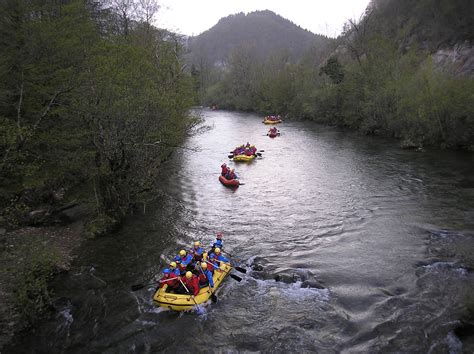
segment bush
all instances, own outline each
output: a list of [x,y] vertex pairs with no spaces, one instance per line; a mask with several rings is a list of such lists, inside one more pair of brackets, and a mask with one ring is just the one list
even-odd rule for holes
[[59,259],[59,254],[55,249],[50,249],[38,242],[28,245],[24,245],[22,252],[24,254],[23,265],[18,272],[16,278],[15,303],[18,311],[24,321],[29,324],[34,323],[36,319],[47,312],[51,305],[52,292],[49,288],[48,284],[56,269],[56,265]]

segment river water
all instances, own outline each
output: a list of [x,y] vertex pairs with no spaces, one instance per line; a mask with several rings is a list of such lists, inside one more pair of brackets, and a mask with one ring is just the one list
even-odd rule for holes
[[[265,135],[268,129],[257,115],[205,110],[201,112],[211,129],[186,141],[188,149],[179,150],[166,166],[160,182],[161,193],[156,203],[148,206],[145,215],[134,215],[117,234],[84,243],[70,273],[59,276],[54,282],[56,314],[30,331],[16,338],[14,349],[21,352],[90,353],[241,351],[284,352],[473,352],[474,342],[464,321],[468,307],[473,308],[474,275],[474,156],[468,153],[445,151],[416,152],[398,149],[398,143],[304,122],[285,122],[279,125],[281,136],[271,139]],[[232,255],[232,260],[248,270],[246,274],[234,272],[244,280],[227,279],[217,293],[219,301],[186,313],[176,313],[153,307],[151,301],[154,285],[132,293],[130,286],[150,279],[165,266],[167,258],[198,239],[209,245],[218,231],[223,232],[225,249]],[[248,141],[264,151],[261,157],[249,164],[233,164],[245,184],[236,189],[228,189],[219,183],[220,166],[234,147]]]

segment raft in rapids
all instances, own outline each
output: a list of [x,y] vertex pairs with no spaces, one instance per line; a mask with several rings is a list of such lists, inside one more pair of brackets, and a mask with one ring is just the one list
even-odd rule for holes
[[177,311],[191,310],[195,306],[203,303],[209,300],[211,296],[215,293],[222,282],[232,269],[232,265],[225,263],[221,263],[221,268],[215,270],[213,275],[214,287],[211,293],[211,290],[209,286],[201,288],[197,296],[193,298],[187,294],[178,294],[167,292],[168,285],[165,284],[162,288],[157,289],[153,297],[153,301],[154,305]]

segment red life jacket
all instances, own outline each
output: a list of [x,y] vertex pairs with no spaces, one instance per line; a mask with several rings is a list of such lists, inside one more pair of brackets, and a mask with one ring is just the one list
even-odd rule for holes
[[207,268],[212,274],[213,272],[215,267],[210,263],[207,263]]
[[190,278],[185,277],[182,279],[184,283],[187,288],[194,296],[198,295],[199,291],[199,281],[197,276],[193,274],[192,278],[188,279]]
[[[159,287],[161,288],[166,284],[167,284],[169,288],[176,288],[178,280],[177,279],[173,279],[171,278],[176,278],[176,275],[174,274],[167,274],[162,277]],[[170,278],[172,279],[169,279]]]
[[199,284],[207,284],[208,282],[207,276],[205,274],[201,273],[200,273],[198,277]]

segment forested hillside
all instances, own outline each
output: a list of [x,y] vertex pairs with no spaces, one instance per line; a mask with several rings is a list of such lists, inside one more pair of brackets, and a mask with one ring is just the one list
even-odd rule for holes
[[[335,46],[318,52],[309,52],[298,62],[292,62],[283,55],[257,60],[247,51],[240,51],[230,57],[226,71],[214,73],[215,83],[202,95],[204,104],[216,103],[223,108],[258,111],[263,114],[278,113],[294,119],[308,119],[330,124],[347,126],[367,134],[376,134],[400,138],[405,147],[419,147],[427,145],[446,147],[474,149],[473,78],[473,5],[471,1],[428,0],[418,1],[374,0],[369,5],[364,15],[359,21],[349,20]],[[326,54],[323,61],[320,53]]]
[[248,14],[240,13],[223,18],[212,28],[197,36],[189,38],[188,43],[191,58],[196,62],[203,59],[211,64],[221,64],[226,62],[233,51],[242,47],[251,49],[256,59],[264,60],[276,53],[286,52],[289,58],[293,61],[299,60],[310,47],[327,45],[329,41],[326,37],[314,34],[302,28],[274,13],[268,11],[256,11]]
[[[270,11],[256,11],[246,15],[241,13],[221,19],[218,24],[200,35],[188,40],[188,60],[190,64],[196,90],[202,102],[208,104],[214,101],[219,102],[221,106],[243,110],[256,110],[256,85],[269,84],[268,80],[275,76],[277,70],[283,65],[293,65],[303,60],[318,64],[322,62],[330,50],[334,48],[335,41],[324,36],[314,34],[301,28],[293,23]],[[225,84],[227,74],[233,77],[235,87],[221,88],[220,84]],[[234,96],[227,99],[227,93]]]

